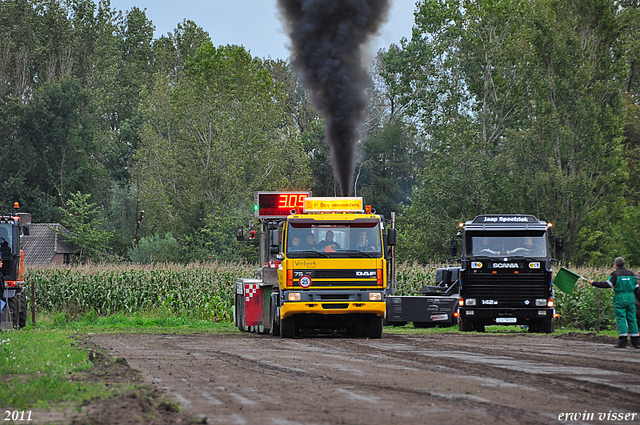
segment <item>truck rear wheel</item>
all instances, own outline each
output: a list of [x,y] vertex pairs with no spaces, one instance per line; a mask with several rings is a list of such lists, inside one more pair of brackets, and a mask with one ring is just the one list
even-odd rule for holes
[[295,317],[291,316],[280,320],[280,336],[283,338],[291,338],[295,337]]

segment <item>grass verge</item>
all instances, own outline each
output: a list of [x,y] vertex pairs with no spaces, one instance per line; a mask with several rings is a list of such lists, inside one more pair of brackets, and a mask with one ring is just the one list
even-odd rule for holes
[[96,353],[88,347],[79,347],[73,337],[79,335],[103,332],[134,333],[231,333],[238,332],[231,322],[196,321],[181,318],[146,315],[115,315],[101,318],[92,312],[72,321],[65,313],[38,315],[35,327],[30,322],[24,329],[4,331],[0,334],[0,408],[21,410],[35,408],[49,409],[53,405],[62,403],[74,404],[110,398],[136,389],[136,384],[130,381],[111,382],[107,379],[88,381],[83,379],[86,371],[96,364]]

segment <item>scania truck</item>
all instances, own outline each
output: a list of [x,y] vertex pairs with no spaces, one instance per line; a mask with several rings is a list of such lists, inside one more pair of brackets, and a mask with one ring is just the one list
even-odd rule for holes
[[[531,215],[480,215],[470,221],[460,224],[462,243],[461,268],[459,272],[460,293],[459,304],[459,330],[483,332],[486,325],[527,325],[530,332],[553,333],[555,321],[554,298],[552,282],[551,257],[549,247],[551,223],[544,222]],[[562,238],[555,238],[556,254],[562,251]],[[452,253],[456,252],[456,244],[452,244]]]
[[315,333],[344,333],[350,336],[382,337],[386,309],[385,298],[389,284],[389,247],[395,244],[395,229],[387,228],[384,217],[373,212],[370,206],[365,206],[361,197],[314,198],[308,193],[277,192],[257,192],[255,202],[255,213],[260,223],[259,248],[261,266],[255,279],[237,279],[234,318],[236,326],[243,331],[254,331],[288,338]]

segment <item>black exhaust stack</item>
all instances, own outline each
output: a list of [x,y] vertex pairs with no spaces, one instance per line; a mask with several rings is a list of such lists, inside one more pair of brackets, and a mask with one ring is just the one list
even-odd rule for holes
[[292,45],[292,63],[295,69],[301,73],[303,85],[310,91],[312,103],[325,119],[325,141],[331,150],[335,174],[340,186],[342,196],[351,196],[354,170],[355,145],[360,137],[360,129],[365,117],[367,101],[364,92],[367,81],[368,62],[367,44],[386,20],[390,0],[278,0],[279,8],[284,19]]

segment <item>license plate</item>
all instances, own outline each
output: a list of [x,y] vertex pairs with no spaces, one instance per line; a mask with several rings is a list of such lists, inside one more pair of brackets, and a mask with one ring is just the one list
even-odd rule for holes
[[496,318],[496,323],[517,323],[517,318]]
[[432,315],[430,316],[431,320],[436,321],[443,321],[448,320],[448,314],[441,314],[437,315]]

